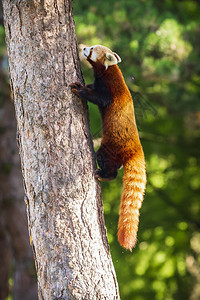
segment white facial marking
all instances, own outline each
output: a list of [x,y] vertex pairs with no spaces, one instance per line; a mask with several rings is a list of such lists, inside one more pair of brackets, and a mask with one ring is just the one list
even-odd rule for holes
[[92,51],[91,60],[95,62],[96,62],[97,58],[97,54],[94,48]]
[[89,58],[88,57],[92,51],[92,53],[90,59],[95,62],[96,62],[97,58],[97,53],[95,51],[95,46],[91,46],[93,47],[85,47],[83,50],[83,54],[85,58]]
[[83,50],[83,54],[86,59],[89,55],[90,53],[90,47],[85,47]]

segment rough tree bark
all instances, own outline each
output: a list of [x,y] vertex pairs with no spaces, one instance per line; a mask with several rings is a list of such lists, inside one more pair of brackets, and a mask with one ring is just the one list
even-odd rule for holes
[[82,80],[78,59],[71,0],[49,0],[43,1],[35,0],[3,0],[6,35],[10,69],[11,83],[14,98],[18,130],[18,138],[24,182],[30,235],[35,259],[38,281],[39,299],[119,299],[118,287],[106,236],[100,192],[100,188],[93,175],[95,165],[87,114],[87,106],[72,94],[68,85],[72,82]]
[[[29,243],[28,234],[28,230],[26,212],[24,200],[24,193],[19,156],[16,140],[16,121],[14,113],[14,106],[12,101],[11,101],[9,84],[7,82],[8,75],[5,69],[5,63],[6,57],[1,56],[0,59],[0,300],[6,300],[10,292],[12,295],[14,300],[25,300],[29,299],[34,300],[38,299],[37,294],[37,285],[35,277],[35,270],[33,260],[32,251]],[[3,25],[3,20],[2,1],[0,0],[0,25]],[[14,283],[14,286],[9,286],[10,269],[11,269]]]
[[13,272],[14,285],[12,289],[13,300],[25,300],[29,299],[34,300],[38,299],[37,296],[37,284],[35,278],[35,273],[31,248],[29,243],[26,213],[24,198],[24,194],[19,157],[16,140],[16,122],[14,114],[14,106],[10,99],[10,91],[7,82],[7,76],[0,67],[0,88],[1,92],[0,99],[0,169],[0,299],[3,300],[7,299],[9,291],[8,280],[9,280],[11,265]]

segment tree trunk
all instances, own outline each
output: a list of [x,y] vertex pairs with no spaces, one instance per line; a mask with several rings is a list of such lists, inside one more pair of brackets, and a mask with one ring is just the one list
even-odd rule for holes
[[25,191],[30,235],[35,259],[38,281],[39,299],[119,299],[118,286],[106,236],[99,185],[94,179],[93,175],[95,166],[87,113],[87,106],[70,92],[69,83],[77,81],[83,82],[79,66],[72,11],[72,1],[63,0],[31,1],[19,1],[3,0],[7,44],[10,68],[11,82],[14,98],[18,130],[18,137]]
[[24,200],[24,194],[19,157],[16,140],[16,122],[14,114],[14,106],[10,99],[10,91],[9,86],[7,83],[7,74],[0,68],[0,86],[1,90],[0,101],[1,105],[0,124],[0,299],[3,300],[7,299],[9,292],[9,288],[8,284],[12,265],[14,284],[12,288],[13,300],[25,300],[29,299],[33,300],[37,299],[37,284],[35,278],[35,273],[31,248],[29,243],[27,222],[25,205]]

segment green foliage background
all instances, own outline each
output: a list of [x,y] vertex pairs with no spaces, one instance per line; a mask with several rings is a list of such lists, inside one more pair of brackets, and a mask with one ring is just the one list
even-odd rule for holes
[[[133,95],[136,111],[136,117],[146,158],[148,182],[145,198],[141,211],[138,241],[135,249],[130,253],[122,249],[117,242],[117,232],[118,212],[122,187],[122,181],[123,169],[115,181],[102,184],[105,217],[111,251],[120,287],[121,299],[126,300],[141,300],[152,299],[161,300],[182,299],[200,299],[200,238],[200,123],[200,6],[197,1],[159,0],[135,0],[119,1],[109,0],[85,1],[74,1],[74,15],[78,42],[88,45],[103,44],[119,54],[122,59],[120,66],[126,81]],[[91,128],[94,138],[98,138],[101,134],[101,121],[96,106],[89,104],[90,112]],[[93,82],[93,71],[82,66],[86,83]]]
[[[195,300],[200,299],[200,179],[200,28],[200,6],[198,1],[158,0],[135,0],[117,1],[112,0],[80,1],[75,0],[74,5],[74,15],[78,42],[89,45],[102,44],[109,47],[120,55],[122,62],[120,66],[126,81],[133,95],[137,121],[146,158],[148,182],[145,198],[141,211],[137,245],[131,254],[120,247],[117,241],[117,232],[118,212],[122,187],[122,169],[117,179],[109,183],[102,184],[105,217],[111,252],[117,275],[122,300],[166,300],[177,299],[184,300],[188,299]],[[98,110],[95,106],[89,104],[90,112],[91,128],[94,138],[101,137],[101,122]],[[5,63],[4,29],[0,25],[0,58],[1,64]],[[83,66],[83,72],[86,83],[93,82],[92,70]]]

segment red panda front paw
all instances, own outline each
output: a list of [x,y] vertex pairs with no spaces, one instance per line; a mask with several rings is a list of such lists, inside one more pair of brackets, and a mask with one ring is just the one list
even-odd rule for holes
[[82,84],[78,82],[74,82],[76,83],[71,83],[69,86],[72,88],[78,88],[82,87]]
[[72,90],[72,92],[79,96],[80,96],[80,95],[79,91],[83,88],[85,87],[83,86],[78,82],[76,82],[71,84],[70,85],[70,86]]

